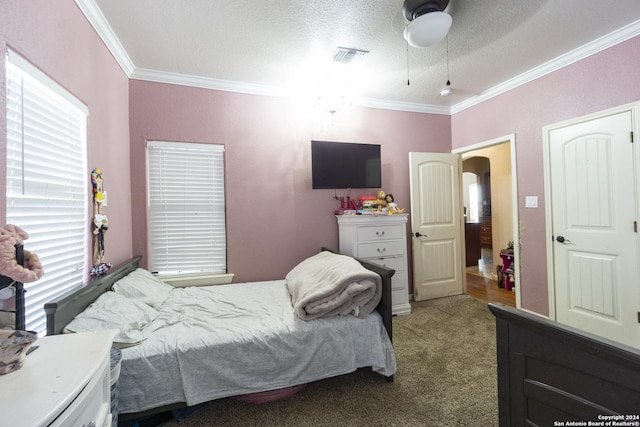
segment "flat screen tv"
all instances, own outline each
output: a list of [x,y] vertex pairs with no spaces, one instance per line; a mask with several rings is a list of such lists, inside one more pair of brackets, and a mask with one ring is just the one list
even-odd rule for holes
[[312,189],[376,188],[381,188],[381,164],[380,145],[321,141],[311,141],[312,175]]

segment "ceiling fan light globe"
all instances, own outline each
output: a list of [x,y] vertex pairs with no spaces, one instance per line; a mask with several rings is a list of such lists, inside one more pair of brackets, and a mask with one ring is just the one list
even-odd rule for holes
[[445,86],[447,87],[442,88],[440,92],[440,95],[444,97],[445,96],[449,96],[453,91],[453,89],[449,86]]
[[431,12],[420,16],[411,21],[404,29],[404,37],[410,45],[417,48],[421,48],[433,45],[443,40],[446,36],[452,24],[452,19],[450,15],[444,12]]

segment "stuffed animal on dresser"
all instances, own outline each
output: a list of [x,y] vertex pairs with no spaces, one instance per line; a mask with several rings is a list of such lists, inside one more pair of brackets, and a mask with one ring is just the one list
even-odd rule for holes
[[377,198],[376,202],[377,206],[377,211],[379,212],[383,210],[383,208],[386,208],[387,206],[386,193],[382,190],[381,190],[377,192]]

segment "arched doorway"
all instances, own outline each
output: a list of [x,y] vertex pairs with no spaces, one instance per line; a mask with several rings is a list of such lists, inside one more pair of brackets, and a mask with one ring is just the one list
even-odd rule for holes
[[475,156],[463,159],[463,200],[465,219],[466,263],[467,271],[496,280],[497,276],[493,267],[493,246],[491,217],[491,200],[490,159],[482,156]]

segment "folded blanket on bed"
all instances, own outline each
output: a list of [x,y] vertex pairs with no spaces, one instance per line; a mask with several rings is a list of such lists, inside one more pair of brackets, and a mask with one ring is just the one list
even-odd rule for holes
[[285,277],[288,288],[296,315],[305,321],[320,317],[352,314],[358,317],[365,317],[373,311],[381,299],[382,287],[381,276],[365,268],[356,259],[343,255],[324,251],[303,261],[291,270]]

